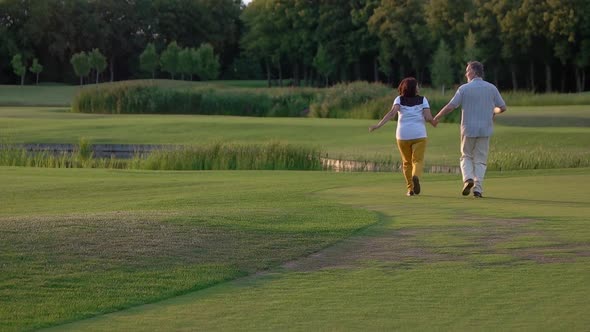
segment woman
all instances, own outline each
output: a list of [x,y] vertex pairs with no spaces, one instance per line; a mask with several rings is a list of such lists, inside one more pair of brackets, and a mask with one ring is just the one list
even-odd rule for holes
[[416,79],[412,77],[407,77],[401,81],[398,87],[399,95],[394,101],[391,109],[381,120],[378,124],[368,128],[370,132],[380,128],[399,113],[399,116],[396,133],[397,143],[403,162],[403,172],[407,186],[407,196],[414,196],[421,192],[419,177],[422,175],[427,137],[425,125],[425,121],[429,122],[434,126],[436,126],[430,111],[429,103],[425,97],[418,95],[418,84]]

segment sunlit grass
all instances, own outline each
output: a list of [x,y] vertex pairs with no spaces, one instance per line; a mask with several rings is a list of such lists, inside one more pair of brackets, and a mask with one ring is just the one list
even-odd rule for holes
[[[0,107],[0,135],[13,143],[78,143],[82,136],[94,144],[112,143],[131,144],[164,144],[205,146],[219,142],[241,144],[265,144],[272,140],[300,146],[314,146],[325,153],[324,157],[385,162],[394,165],[400,162],[399,153],[395,144],[395,121],[388,124],[378,131],[369,134],[368,129],[376,120],[289,118],[264,118],[240,117],[164,115],[124,115],[78,114],[47,108],[28,108]],[[585,106],[564,106],[557,108],[511,107],[507,113],[498,116],[494,134],[491,140],[490,166],[496,169],[515,169],[522,163],[526,168],[543,167],[576,167],[587,164],[590,157],[590,138],[588,127],[580,126],[564,127],[563,119],[574,118],[579,122],[590,118],[590,114]],[[436,129],[427,125],[428,139],[426,165],[459,165],[459,126],[455,124],[440,124]],[[537,127],[521,127],[517,125],[522,122],[536,123]],[[547,156],[548,163],[536,161],[540,156]],[[553,113],[561,115],[552,117]]]

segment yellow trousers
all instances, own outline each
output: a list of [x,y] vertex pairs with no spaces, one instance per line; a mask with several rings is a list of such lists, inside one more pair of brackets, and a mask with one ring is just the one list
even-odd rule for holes
[[413,185],[412,176],[422,177],[424,162],[424,157],[427,139],[425,138],[418,138],[420,139],[406,140],[397,140],[397,144],[401,155],[403,164],[402,165],[403,172],[406,182],[408,191],[413,191]]

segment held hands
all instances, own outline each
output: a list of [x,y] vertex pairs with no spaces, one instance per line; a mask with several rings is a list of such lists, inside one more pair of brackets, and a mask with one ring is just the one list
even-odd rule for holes
[[377,129],[380,128],[378,125],[373,125],[369,127],[369,132],[372,132]]

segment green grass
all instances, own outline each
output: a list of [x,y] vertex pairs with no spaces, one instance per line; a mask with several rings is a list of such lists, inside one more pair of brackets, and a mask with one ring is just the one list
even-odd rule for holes
[[7,331],[37,328],[96,315],[201,289],[220,282],[270,268],[327,246],[378,220],[374,213],[342,205],[310,194],[317,190],[338,185],[350,177],[335,174],[325,178],[326,173],[314,172],[153,172],[20,168],[2,168],[0,179],[2,186],[2,203],[0,207],[0,262],[2,269],[0,276],[0,330]]
[[[270,271],[164,301],[58,327],[59,331],[198,329],[209,330],[435,330],[584,330],[590,323],[588,316],[590,286],[586,281],[590,268],[590,229],[587,216],[590,212],[590,192],[583,186],[575,185],[590,181],[589,169],[491,173],[486,180],[485,200],[460,196],[461,179],[447,175],[426,175],[423,180],[423,195],[407,199],[403,194],[403,180],[399,174],[353,174],[297,173],[299,183],[313,181],[318,190],[313,198],[371,210],[381,215],[381,222],[315,255]],[[568,188],[557,195],[547,188]],[[292,175],[287,172],[272,178]],[[256,175],[261,180],[268,175]],[[213,177],[220,173],[208,173]]]
[[[21,85],[0,85],[0,106],[69,106],[75,96],[81,89],[85,90],[94,89],[98,87],[106,87],[123,83],[123,82],[117,82],[113,83],[103,83],[86,85],[82,87],[75,85],[47,84],[19,86]],[[237,87],[242,88],[264,88],[266,85],[266,81],[224,81],[192,82],[186,81],[157,79],[159,80],[134,80],[124,82],[149,82],[164,88],[186,88],[208,86],[215,88]]]
[[[395,121],[370,135],[367,128],[377,121],[371,120],[298,118],[265,118],[175,115],[111,115],[70,113],[63,109],[0,107],[0,136],[13,143],[77,143],[83,136],[93,143],[170,144],[205,145],[220,142],[247,144],[259,144],[273,140],[296,145],[316,146],[333,158],[399,162],[399,154],[395,145]],[[505,114],[498,116],[498,122],[491,142],[490,169],[504,169],[587,166],[590,159],[590,133],[587,126],[566,127],[562,120],[570,116],[586,120],[590,117],[590,110],[585,106],[566,106],[558,108],[548,107],[513,107]],[[459,155],[459,129],[457,124],[440,124],[438,128],[427,127],[429,137],[426,158],[427,165],[458,165]],[[519,123],[523,119],[539,123],[537,127],[517,127],[511,121]],[[544,164],[535,160],[540,156],[550,161]],[[562,115],[554,119],[549,117],[553,112]],[[548,115],[545,122],[540,114]]]
[[137,153],[129,159],[111,157],[107,158],[95,158],[91,145],[86,138],[82,138],[79,144],[74,147],[72,153],[62,152],[57,154],[46,151],[31,153],[21,146],[6,144],[0,150],[0,166],[16,166],[58,168],[97,168],[120,169],[153,170],[322,170],[321,151],[316,148],[304,146],[297,146],[280,142],[271,142],[259,144],[247,144],[215,143],[197,146],[168,146],[155,149],[146,155]]

